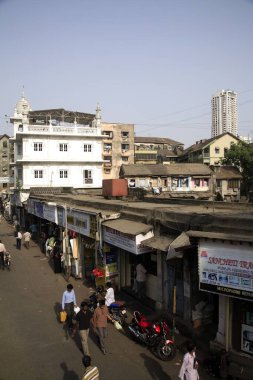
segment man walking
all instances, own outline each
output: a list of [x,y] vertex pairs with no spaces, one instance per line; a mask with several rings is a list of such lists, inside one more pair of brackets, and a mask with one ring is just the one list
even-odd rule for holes
[[103,354],[106,354],[105,343],[104,339],[106,338],[107,334],[107,324],[108,308],[105,304],[105,300],[104,299],[99,301],[99,306],[95,309],[92,320],[93,329],[98,336],[99,337],[100,347]]
[[21,248],[22,234],[19,230],[17,233],[16,240],[16,248],[20,250]]
[[66,324],[68,328],[72,328],[73,326],[74,308],[74,307],[78,306],[76,304],[76,298],[72,283],[67,285],[67,289],[68,290],[64,291],[62,299],[62,310],[65,310],[67,314],[67,317]]
[[136,274],[137,292],[138,298],[140,299],[144,296],[145,292],[146,275],[147,271],[140,261],[136,267]]
[[23,235],[24,241],[24,245],[28,250],[30,246],[31,233],[28,231],[26,231]]
[[0,266],[2,269],[3,271],[5,268],[5,258],[6,250],[5,246],[0,239]]
[[92,313],[91,312],[88,308],[88,303],[83,301],[81,304],[81,310],[77,313],[76,318],[76,324],[75,329],[78,329],[80,335],[83,352],[84,355],[86,355],[90,356],[88,344],[88,337],[89,333],[90,323],[92,317]]

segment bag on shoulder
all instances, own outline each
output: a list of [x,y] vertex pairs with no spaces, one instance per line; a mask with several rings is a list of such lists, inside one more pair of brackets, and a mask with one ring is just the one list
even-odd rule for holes
[[64,310],[60,312],[60,322],[63,323],[65,322],[67,318],[67,314],[65,310]]

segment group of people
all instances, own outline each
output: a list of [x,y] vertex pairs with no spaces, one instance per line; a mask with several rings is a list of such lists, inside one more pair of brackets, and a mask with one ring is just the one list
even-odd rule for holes
[[65,310],[67,315],[66,325],[71,331],[71,335],[73,338],[78,330],[82,346],[82,350],[84,355],[83,362],[86,368],[86,373],[83,378],[83,380],[88,379],[88,375],[92,374],[94,379],[98,379],[99,373],[97,367],[90,367],[90,352],[88,342],[89,331],[92,328],[97,337],[102,353],[106,354],[105,340],[107,336],[107,326],[109,314],[108,308],[110,304],[115,302],[114,290],[110,282],[107,282],[106,287],[106,292],[105,297],[99,300],[97,307],[93,313],[89,310],[87,301],[81,302],[80,309],[75,316],[75,309],[77,305],[75,292],[72,284],[68,284],[66,291],[64,291],[62,298],[62,310]]

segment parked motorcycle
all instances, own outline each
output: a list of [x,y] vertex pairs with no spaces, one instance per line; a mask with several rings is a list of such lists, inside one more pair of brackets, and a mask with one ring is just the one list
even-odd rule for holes
[[6,252],[5,255],[4,260],[4,264],[6,268],[10,271],[11,263],[11,257],[10,253]]
[[88,305],[89,310],[92,312],[97,308],[99,299],[103,297],[103,288],[104,287],[100,286],[98,287],[97,287],[95,292],[94,292],[89,296]]
[[111,317],[113,321],[115,321],[119,322],[121,326],[124,326],[126,323],[127,315],[126,306],[124,301],[116,301],[110,305],[108,309]]
[[150,321],[143,315],[139,311],[134,311],[132,323],[128,325],[128,329],[132,336],[138,341],[143,343],[147,345],[156,356],[163,361],[167,361],[171,360],[175,357],[176,353],[176,346],[173,340],[168,338],[169,333],[170,331],[167,322],[164,320]]

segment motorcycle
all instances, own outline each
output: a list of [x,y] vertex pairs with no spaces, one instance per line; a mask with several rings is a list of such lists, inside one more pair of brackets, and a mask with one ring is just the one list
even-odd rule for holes
[[114,321],[119,322],[122,327],[126,324],[127,315],[126,306],[124,301],[116,301],[113,303],[109,305],[108,309],[113,322]]
[[100,286],[98,287],[97,287],[95,292],[94,292],[89,296],[88,305],[89,310],[92,312],[97,308],[99,299],[103,297],[103,288],[104,287]]
[[164,320],[154,321],[154,322],[147,320],[147,318],[138,311],[134,311],[132,323],[128,326],[128,330],[133,337],[138,341],[143,343],[149,347],[154,355],[155,355],[160,359],[164,361],[168,361],[173,359],[176,354],[176,346],[173,340],[168,338],[169,333],[170,331],[167,322]]
[[11,261],[11,257],[10,253],[6,252],[5,255],[4,260],[4,264],[6,268],[10,271]]

